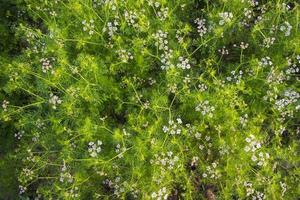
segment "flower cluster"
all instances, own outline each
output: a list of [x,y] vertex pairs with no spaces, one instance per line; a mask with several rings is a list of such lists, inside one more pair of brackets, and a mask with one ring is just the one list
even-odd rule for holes
[[275,41],[275,37],[267,37],[265,38],[264,38],[263,42],[263,46],[267,48],[269,48],[273,45]]
[[53,94],[52,92],[50,95],[49,103],[53,106],[52,107],[53,109],[57,109],[57,105],[61,104],[62,102],[62,101],[58,96]]
[[168,33],[166,32],[161,31],[163,30],[158,30],[154,35],[153,33],[153,37],[156,39],[155,46],[156,46],[160,49],[159,50],[167,51],[169,50],[167,36],[168,38]]
[[290,22],[285,21],[284,24],[281,25],[279,29],[280,29],[280,31],[284,32],[285,36],[289,36],[291,34],[292,26],[288,23]]
[[248,143],[247,146],[243,149],[247,152],[252,151],[250,152],[254,152],[262,147],[261,143],[255,139],[255,136],[251,134],[250,136],[245,139],[245,141]]
[[160,51],[161,49],[162,53],[160,57],[161,57],[161,61],[163,65],[160,67],[163,69],[169,69],[171,66],[171,58],[174,56],[172,55],[173,51],[168,47],[168,42],[167,38],[168,34],[167,32],[163,32],[162,30],[158,30],[155,34],[153,34],[154,39],[156,39],[155,46],[157,46]]
[[109,37],[110,41],[111,40],[118,30],[119,22],[117,20],[117,18],[113,20],[115,21],[111,22],[112,21],[107,22],[107,26],[103,28],[103,32],[106,32],[107,30]]
[[129,25],[133,27],[137,27],[138,26],[137,22],[138,18],[137,13],[133,11],[125,11],[124,16],[127,23]]
[[163,21],[168,17],[168,13],[169,9],[168,7],[163,8],[162,6],[159,11],[157,13],[158,16],[161,21]]
[[245,139],[248,144],[245,146],[244,150],[247,152],[251,151],[252,153],[251,160],[257,164],[259,166],[264,166],[266,163],[266,159],[267,161],[270,157],[270,155],[268,153],[258,152],[259,148],[260,150],[262,146],[260,142],[255,139],[254,135],[251,134],[250,137],[248,137]]
[[26,177],[27,180],[32,180],[34,177],[33,178],[34,174],[33,170],[27,168],[23,168],[21,173],[22,173],[23,176]]
[[172,120],[171,119],[168,123],[170,124],[167,126],[163,126],[163,132],[166,133],[170,134],[171,135],[180,135],[182,132],[181,123],[182,125],[182,120],[179,118],[177,118],[175,122]]
[[[288,110],[287,108],[291,105],[295,103],[299,100],[300,96],[300,94],[297,92],[290,89],[291,90],[286,90],[283,95],[283,97],[275,101],[275,108],[280,112],[283,117],[287,115],[291,117],[293,116],[293,110]],[[298,104],[295,108],[296,110],[300,109],[300,107]]]
[[7,108],[9,104],[9,101],[5,100],[2,102],[2,107],[4,111],[7,111]]
[[219,171],[217,169],[218,162],[213,162],[211,166],[208,166],[207,165],[206,170],[202,175],[203,178],[217,179],[221,177],[221,175]]
[[102,147],[102,141],[98,140],[96,141],[98,142],[89,142],[88,145],[88,152],[89,152],[91,157],[93,157],[93,158],[98,156],[98,155],[101,151],[102,150],[101,145]]
[[263,57],[259,63],[259,65],[265,67],[274,65],[273,64],[273,62],[272,62],[270,57],[266,56],[268,57]]
[[279,72],[275,69],[276,68],[272,66],[268,74],[266,79],[268,83],[270,83],[281,84],[286,78],[283,72]]
[[129,52],[123,49],[119,50],[117,50],[117,54],[118,54],[121,61],[125,63],[129,62],[128,61],[133,59],[133,55]]
[[28,188],[21,185],[19,185],[19,193],[20,195],[26,192],[27,189]]
[[293,61],[292,58],[287,58],[288,65],[288,69],[286,70],[286,74],[290,76],[289,77],[292,75],[294,75],[299,74],[300,70],[300,55],[297,55],[296,57],[296,61]]
[[198,87],[199,91],[203,92],[207,90],[208,88],[205,84],[201,83],[197,85],[199,86]]
[[240,117],[240,122],[243,127],[245,127],[248,121],[248,114],[244,114],[246,115]]
[[186,58],[185,60],[184,58],[180,56],[179,59],[179,63],[177,65],[178,68],[183,69],[190,69],[191,67],[191,65],[189,63],[189,59]]
[[239,72],[233,71],[231,71],[230,74],[231,76],[226,77],[226,81],[234,83],[239,84],[241,80],[243,75],[243,71],[241,70],[237,71]]
[[160,200],[164,199],[162,200],[167,200],[169,195],[168,195],[166,187],[164,187],[160,189],[159,190],[158,192],[154,192],[151,194],[151,198],[153,199]]
[[180,30],[176,30],[176,35],[175,36],[180,44],[183,43],[184,35],[183,37],[183,32]]
[[167,7],[164,8],[161,4],[160,2],[154,2],[153,0],[149,0],[151,1],[148,1],[148,3],[150,6],[154,6],[153,7],[156,11],[157,15],[159,19],[159,20],[164,21],[168,16],[168,14],[169,8]]
[[42,65],[42,70],[45,74],[46,73],[51,70],[51,73],[54,74],[53,65],[52,67],[52,62],[56,61],[55,60],[54,58],[44,58],[40,59],[40,61]]
[[82,22],[83,26],[83,30],[84,32],[88,31],[89,35],[93,35],[94,33],[95,26],[94,24],[94,20],[92,19],[88,21],[84,20]]
[[208,30],[206,26],[206,19],[202,19],[198,18],[195,20],[194,19],[194,23],[196,23],[197,27],[197,31],[202,38],[205,34],[206,34]]
[[164,52],[164,53],[161,54],[161,61],[163,65],[162,64],[161,69],[168,69],[172,67],[173,65],[171,64],[171,60],[173,56],[173,50],[169,49],[169,50]]
[[266,164],[266,159],[267,161],[270,157],[271,156],[267,153],[260,152],[259,154],[258,152],[258,156],[254,154],[252,155],[251,159],[253,162],[257,162],[258,167],[259,166],[262,166]]
[[60,179],[59,177],[60,182],[66,182],[71,183],[75,180],[74,179],[71,174],[67,171],[67,168],[64,162],[62,169],[61,167]]
[[247,8],[244,8],[244,15],[247,19],[251,19],[254,15],[254,13],[251,9]]
[[267,9],[266,5],[259,5],[258,1],[254,0],[249,0],[248,3],[250,4],[251,8],[244,8],[244,17],[246,17],[242,20],[241,24],[248,28],[252,25],[255,24],[256,24],[261,21],[262,21],[263,17],[263,14],[265,14]]
[[22,130],[20,131],[18,131],[18,132],[14,134],[14,137],[18,139],[19,141],[21,139],[25,132]]
[[168,151],[170,152],[157,154],[154,155],[154,159],[151,159],[150,162],[152,164],[163,167],[163,168],[166,167],[168,169],[173,169],[178,162],[179,161],[179,157],[178,156],[174,156],[172,151]]
[[121,147],[120,143],[119,145],[118,143],[115,148],[115,152],[118,153],[119,153],[118,156],[118,158],[122,158],[123,156],[122,152],[125,152],[126,151],[126,147]]
[[253,200],[262,200],[266,198],[266,195],[265,197],[264,193],[257,191],[254,189],[252,183],[248,182],[244,182],[244,185],[246,189],[246,195],[247,197],[251,197],[252,199]]
[[113,190],[113,194],[117,196],[118,197],[120,197],[123,192],[124,194],[125,189],[121,181],[121,178],[120,177],[116,177],[115,180],[106,179],[103,181],[103,185],[106,185],[104,186]]
[[220,55],[228,55],[229,53],[228,48],[227,50],[225,46],[224,46],[220,49],[218,49],[218,52],[222,54]]
[[213,115],[214,110],[215,112],[215,107],[211,105],[210,104],[208,100],[206,100],[201,102],[196,106],[195,111],[198,112],[202,112],[200,113],[204,116],[208,116],[210,119]]
[[230,12],[221,12],[223,13],[219,13],[219,17],[222,19],[219,21],[219,25],[224,25],[225,23],[229,23],[232,19],[233,18],[233,14]]
[[244,50],[248,48],[249,46],[249,44],[247,43],[241,42],[240,44],[240,48]]
[[[207,145],[207,154],[209,155],[211,154],[211,150],[210,148],[212,147],[211,138],[210,136],[206,135],[204,139],[207,144],[206,147]],[[201,151],[203,150],[205,146],[202,144],[201,143],[198,147]],[[195,135],[195,136],[198,140],[198,137],[201,137],[201,134]]]
[[70,189],[66,195],[68,196],[66,197],[69,197],[73,199],[80,197],[79,196],[78,191],[79,189],[76,185],[75,187]]

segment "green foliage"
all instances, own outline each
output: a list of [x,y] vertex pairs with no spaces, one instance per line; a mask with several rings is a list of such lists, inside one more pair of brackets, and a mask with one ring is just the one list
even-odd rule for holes
[[295,1],[218,0],[214,1],[204,0],[70,0],[38,0],[10,1],[0,1],[0,199],[226,199],[275,199],[294,200],[300,197],[299,114],[300,106],[299,79],[300,65],[299,4]]

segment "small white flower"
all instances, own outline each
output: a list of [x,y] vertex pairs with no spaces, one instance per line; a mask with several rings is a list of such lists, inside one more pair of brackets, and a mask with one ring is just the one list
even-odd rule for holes
[[284,32],[285,36],[289,36],[291,33],[292,26],[288,23],[290,22],[285,21],[283,25],[281,25],[279,29],[280,29],[280,31]]
[[98,140],[95,142],[97,143],[93,142],[89,142],[88,145],[88,152],[89,152],[91,157],[97,157],[98,155],[98,153],[100,153],[102,149],[101,147],[102,143],[102,141]]
[[125,11],[124,15],[125,17],[125,21],[126,19],[127,24],[133,27],[137,27],[138,26],[137,21],[138,17],[136,12],[132,11]]
[[84,20],[82,21],[83,29],[84,32],[88,31],[89,35],[93,35],[94,33],[95,26],[94,24],[94,20],[92,19],[88,21],[86,20]]
[[259,61],[259,65],[264,67],[269,66],[273,66],[273,62],[272,62],[270,57],[267,56],[267,57],[262,58],[260,62]]
[[2,107],[5,112],[7,111],[7,108],[9,104],[9,101],[5,100],[2,102]]
[[57,105],[62,103],[62,100],[57,96],[52,93],[50,95],[49,103],[52,104],[52,108],[55,109],[57,108]]
[[234,15],[230,12],[222,12],[224,13],[219,13],[219,17],[221,17],[221,20],[219,21],[219,25],[224,25],[226,23],[230,22],[232,20],[233,16]]
[[40,59],[41,64],[42,62],[42,69],[43,73],[48,73],[46,72],[51,71],[52,74],[54,74],[54,72],[52,64],[55,60],[54,58],[42,58],[43,59]]
[[15,138],[17,138],[19,141],[21,139],[25,132],[23,131],[24,130],[20,131],[14,134]]
[[202,19],[196,18],[198,19],[194,20],[194,23],[198,24],[197,25],[197,31],[202,38],[205,34],[206,34],[208,30],[206,26],[206,19]]
[[126,63],[130,60],[133,60],[133,55],[129,52],[123,49],[119,50],[117,50],[117,52],[121,61],[125,63]]
[[275,38],[273,37],[266,37],[268,38],[264,38],[263,42],[263,46],[267,48],[269,48],[274,44],[275,40]]
[[257,162],[257,158],[254,154],[251,158],[251,160],[255,162],[256,160]]
[[202,112],[200,113],[204,116],[208,116],[210,119],[213,115],[214,110],[215,112],[215,107],[209,104],[209,103],[207,100],[205,101],[200,102],[195,108],[196,113],[197,112]]
[[186,58],[185,60],[183,57],[179,57],[179,63],[177,65],[178,68],[185,69],[190,69],[191,67],[190,63],[189,65],[189,60]]

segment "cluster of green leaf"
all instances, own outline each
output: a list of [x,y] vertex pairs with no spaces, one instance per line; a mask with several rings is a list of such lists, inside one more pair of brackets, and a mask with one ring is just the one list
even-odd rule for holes
[[300,100],[299,83],[300,65],[299,2],[286,0],[259,1],[255,0],[53,0],[7,0],[0,3],[0,199],[209,199],[277,199],[294,200],[300,197],[299,120]]

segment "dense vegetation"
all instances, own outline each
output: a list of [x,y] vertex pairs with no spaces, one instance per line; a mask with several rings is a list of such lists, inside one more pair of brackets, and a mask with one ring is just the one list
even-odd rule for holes
[[0,0],[0,199],[169,199],[208,199],[297,200],[300,196],[300,130],[299,126],[300,116],[299,70],[300,66],[300,8],[297,1],[280,0],[89,0]]

